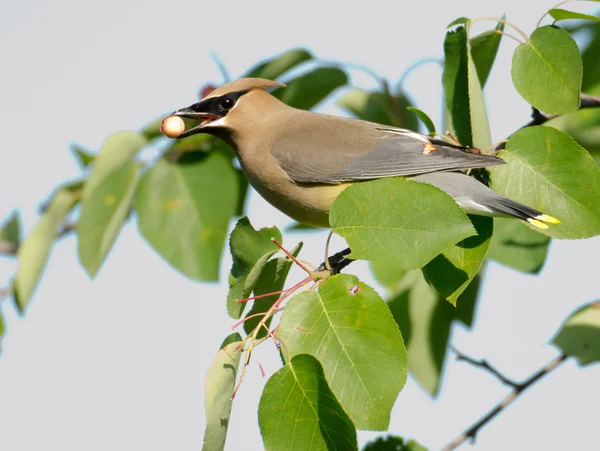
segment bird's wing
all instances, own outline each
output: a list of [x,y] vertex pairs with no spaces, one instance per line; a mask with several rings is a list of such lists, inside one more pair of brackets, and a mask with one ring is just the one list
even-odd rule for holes
[[305,121],[301,127],[291,127],[289,133],[282,136],[273,143],[272,152],[277,161],[292,180],[300,183],[333,184],[395,176],[410,176],[434,172],[471,168],[479,168],[504,164],[504,161],[496,157],[468,152],[463,148],[407,130],[387,127],[367,122],[336,118],[335,124],[329,122],[325,128],[321,123]]

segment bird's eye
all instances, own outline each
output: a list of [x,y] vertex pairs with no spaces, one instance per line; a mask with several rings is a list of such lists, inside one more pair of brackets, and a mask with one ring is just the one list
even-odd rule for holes
[[231,109],[234,105],[235,103],[233,99],[229,97],[225,97],[220,100],[220,105],[223,109],[227,110]]

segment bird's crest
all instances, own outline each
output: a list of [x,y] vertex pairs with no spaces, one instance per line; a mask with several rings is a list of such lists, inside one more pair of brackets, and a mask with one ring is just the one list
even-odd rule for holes
[[206,98],[218,97],[231,92],[248,91],[254,89],[261,89],[265,90],[269,88],[276,88],[285,87],[285,85],[281,83],[270,80],[258,78],[242,78],[227,83],[219,87],[210,93]]

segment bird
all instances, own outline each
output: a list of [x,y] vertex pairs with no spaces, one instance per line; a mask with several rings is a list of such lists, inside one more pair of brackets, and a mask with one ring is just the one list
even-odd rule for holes
[[[433,185],[450,195],[467,214],[520,219],[540,229],[547,229],[549,224],[559,224],[558,219],[500,195],[484,184],[461,171],[467,169],[491,167],[506,164],[501,158],[472,151],[462,146],[405,129],[388,126],[353,118],[342,117],[297,109],[283,103],[269,92],[275,88],[285,88],[284,84],[275,81],[257,78],[242,78],[223,84],[198,102],[175,111],[166,119],[174,122],[175,136],[180,139],[199,133],[206,133],[222,139],[235,150],[242,170],[255,190],[272,205],[298,222],[317,227],[329,227],[329,213],[334,200],[351,184],[387,177],[404,177]],[[181,117],[202,121],[187,130],[179,129]]]

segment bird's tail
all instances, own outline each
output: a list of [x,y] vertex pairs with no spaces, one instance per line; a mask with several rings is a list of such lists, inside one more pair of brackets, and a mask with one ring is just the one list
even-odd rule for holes
[[548,224],[561,224],[560,220],[549,215],[544,214],[539,211],[525,205],[504,197],[498,196],[490,206],[499,213],[518,218],[523,220],[540,229],[548,229]]
[[486,216],[513,217],[523,220],[540,229],[549,229],[548,224],[560,224],[560,220],[525,205],[502,196],[475,179],[460,172],[435,172],[414,177],[415,180],[431,184],[441,189],[451,196],[466,213]]

